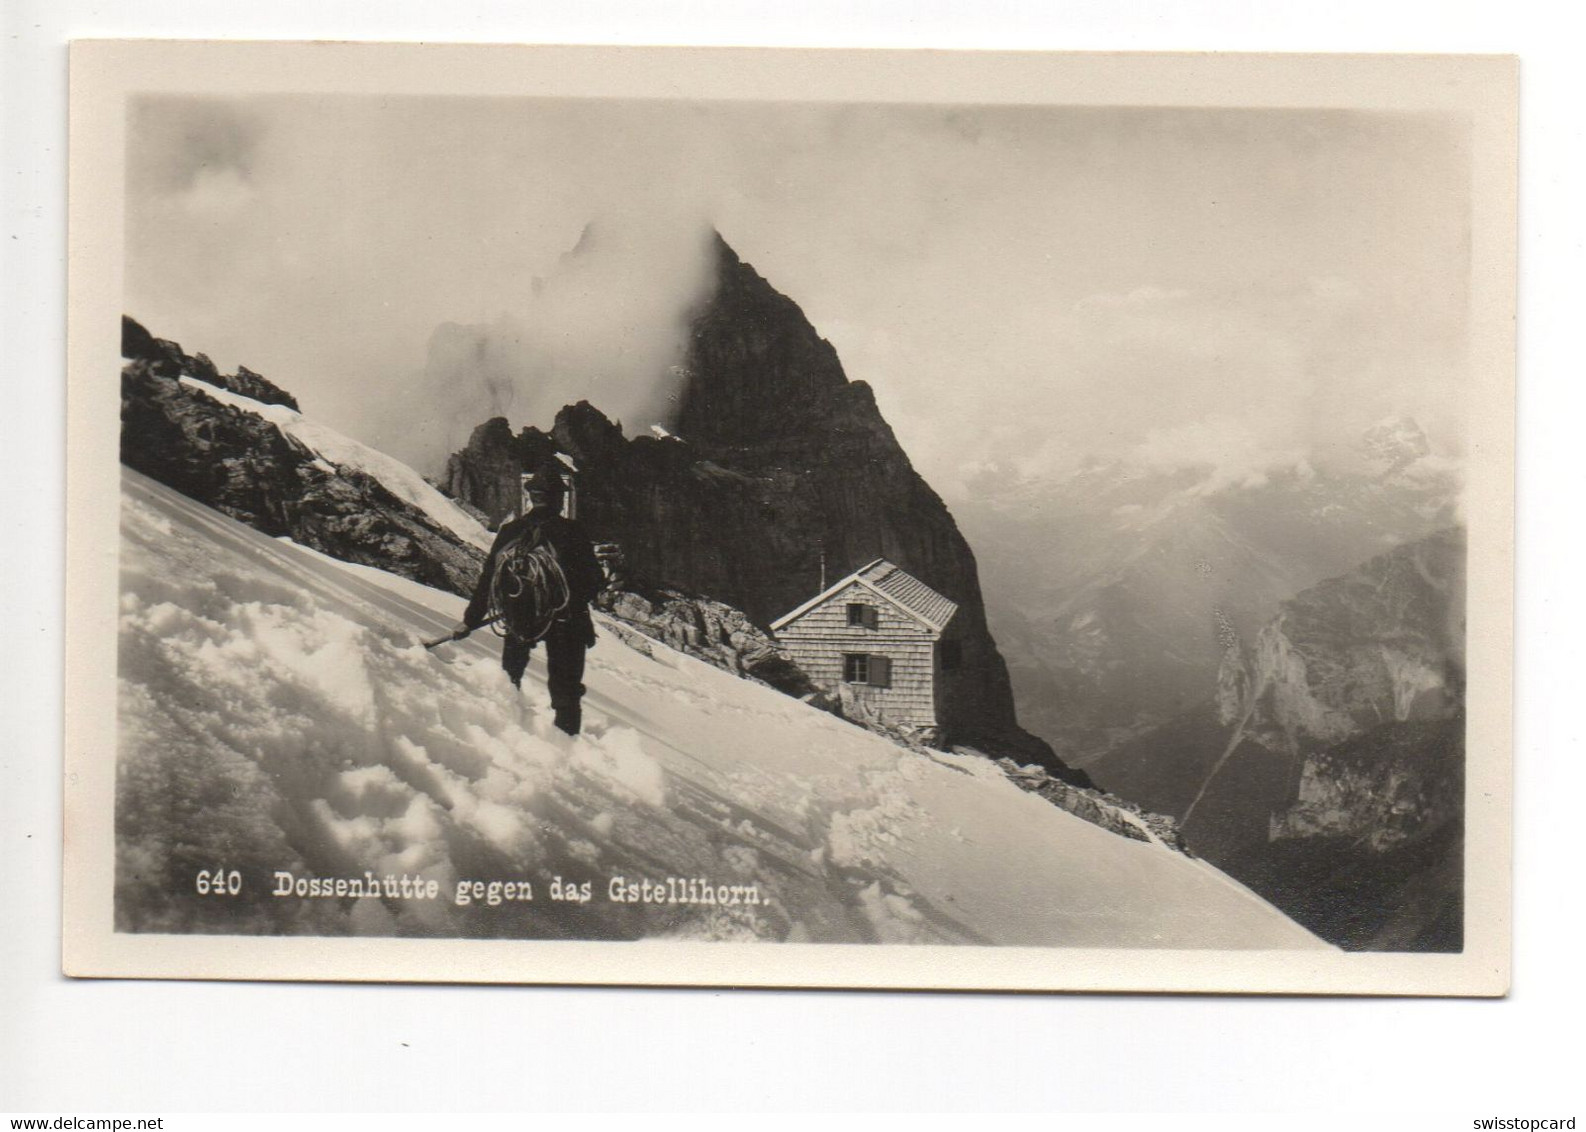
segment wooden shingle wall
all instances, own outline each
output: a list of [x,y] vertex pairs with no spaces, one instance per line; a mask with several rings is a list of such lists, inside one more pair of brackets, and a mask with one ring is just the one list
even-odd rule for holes
[[[836,688],[843,681],[843,654],[850,653],[885,656],[892,661],[891,687],[850,686],[858,698],[900,724],[924,727],[936,726],[934,651],[935,633],[862,585],[855,582],[778,630],[777,636],[800,667],[819,685]],[[876,628],[847,625],[847,605],[853,601],[876,608]]]

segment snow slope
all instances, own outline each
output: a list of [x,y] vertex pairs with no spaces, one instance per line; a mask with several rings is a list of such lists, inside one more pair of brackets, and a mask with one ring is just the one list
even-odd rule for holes
[[314,421],[286,406],[261,402],[204,382],[183,376],[179,383],[216,401],[266,419],[287,436],[332,465],[352,467],[381,481],[387,489],[466,541],[488,552],[493,540],[486,528],[399,460]]
[[[255,531],[135,473],[124,470],[117,841],[117,925],[124,930],[626,939],[635,937],[1159,947],[1312,948],[1325,945],[1206,863],[1109,833],[1020,790],[984,759],[914,753],[774,692],[657,645],[647,657],[606,634],[590,655],[585,735],[572,740],[551,728],[540,657],[519,694],[504,679],[489,632],[429,653],[418,644],[456,623],[462,599],[365,567],[349,566]],[[359,877],[366,872],[436,881],[440,898],[271,896],[274,877]],[[616,902],[608,897],[615,877],[626,883],[695,877],[745,894],[738,904]],[[456,902],[459,881],[530,882],[532,899]],[[240,893],[220,898],[196,893],[198,870],[237,869]],[[588,884],[588,901],[554,900],[567,884]]]

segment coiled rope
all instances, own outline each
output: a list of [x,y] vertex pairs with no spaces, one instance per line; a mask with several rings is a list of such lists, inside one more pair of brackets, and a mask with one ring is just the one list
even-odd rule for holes
[[509,544],[499,554],[490,589],[490,615],[495,618],[492,628],[497,635],[515,638],[533,643],[543,638],[560,613],[567,608],[571,599],[570,587],[553,548],[536,531]]

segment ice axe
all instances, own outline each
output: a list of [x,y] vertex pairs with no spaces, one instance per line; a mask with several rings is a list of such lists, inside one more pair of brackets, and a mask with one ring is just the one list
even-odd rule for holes
[[493,617],[477,626],[462,632],[452,632],[433,639],[420,642],[426,650],[431,650],[443,644],[464,639],[476,629],[485,627],[492,624],[501,618]]

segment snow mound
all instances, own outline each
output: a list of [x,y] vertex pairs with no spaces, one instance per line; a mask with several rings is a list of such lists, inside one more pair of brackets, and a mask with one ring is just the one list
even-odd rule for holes
[[[519,693],[505,679],[489,632],[427,652],[419,643],[456,623],[462,599],[365,567],[352,567],[252,530],[129,470],[124,475],[117,828],[117,925],[121,930],[598,939],[680,939],[1236,948],[1322,947],[1315,938],[1215,869],[1152,844],[1116,836],[1059,810],[972,761],[914,752],[658,644],[645,656],[605,633],[589,660],[584,735],[571,739],[552,727],[540,656]],[[236,869],[240,891],[221,899],[195,891],[198,872]],[[315,428],[299,438],[338,462],[371,461]],[[286,409],[258,407],[295,430],[302,418]]]

